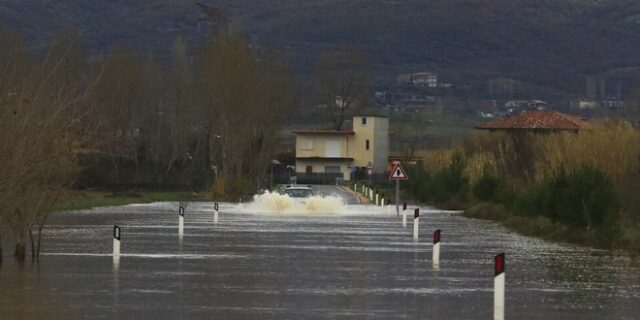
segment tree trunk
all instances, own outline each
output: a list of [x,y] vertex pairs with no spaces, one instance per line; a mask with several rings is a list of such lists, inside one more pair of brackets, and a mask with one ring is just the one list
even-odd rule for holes
[[14,257],[19,264],[23,264],[25,260],[26,256],[26,235],[23,230],[21,230],[14,234],[15,244]]
[[36,258],[39,259],[39,257],[41,250],[41,241],[44,224],[44,220],[41,225],[38,228],[37,240],[36,251]]
[[2,226],[0,223],[0,264],[2,263],[3,257],[3,253],[2,242],[3,238],[2,240],[3,235],[2,230]]
[[31,253],[32,261],[34,261],[36,257],[36,252],[34,239],[32,230],[30,227],[28,234],[29,234],[29,238],[31,247]]
[[26,245],[24,241],[23,241],[15,243],[15,247],[14,256],[17,261],[21,264],[23,264],[25,260],[26,256]]

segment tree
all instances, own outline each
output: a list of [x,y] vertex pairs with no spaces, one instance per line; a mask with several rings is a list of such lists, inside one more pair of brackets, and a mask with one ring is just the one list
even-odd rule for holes
[[256,55],[252,53],[246,43],[242,32],[235,30],[228,35],[219,35],[205,48],[201,70],[199,95],[202,102],[207,138],[215,137],[221,148],[223,178],[226,183],[224,193],[235,195],[253,191],[253,182],[258,183],[269,162],[277,132],[282,122],[282,116],[291,103],[287,69],[279,66],[278,60],[266,57],[258,65]]
[[[9,227],[15,243],[14,255],[19,262],[24,262],[26,255],[27,239],[31,240],[32,256],[36,259],[39,252],[41,231],[48,217],[48,208],[57,201],[60,193],[73,182],[77,174],[77,156],[83,146],[86,128],[92,126],[85,122],[85,115],[90,111],[84,103],[84,91],[78,82],[67,81],[70,69],[67,63],[74,41],[59,41],[60,35],[52,44],[45,59],[40,63],[32,63],[24,53],[20,41],[4,43],[2,55],[7,57],[0,79],[0,117],[0,182],[0,200],[3,204],[3,210],[0,214],[0,229],[5,226]],[[33,235],[34,228],[37,232],[37,241]],[[85,73],[81,69],[77,74]]]
[[354,107],[364,108],[368,102],[370,90],[370,79],[365,67],[365,57],[360,51],[350,46],[343,46],[334,51],[330,51],[320,54],[316,62],[315,69],[315,85],[316,89],[327,109],[328,115],[334,129],[340,130],[349,110]]

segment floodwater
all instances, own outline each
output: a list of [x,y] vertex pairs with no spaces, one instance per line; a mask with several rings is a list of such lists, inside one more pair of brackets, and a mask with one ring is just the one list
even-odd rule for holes
[[[412,218],[404,230],[394,208],[347,204],[335,207],[336,212],[310,211],[304,212],[259,210],[256,204],[221,204],[219,224],[213,224],[213,203],[191,203],[186,210],[184,237],[180,240],[177,230],[178,216],[175,202],[104,208],[56,215],[47,230],[40,264],[18,268],[6,253],[0,272],[0,319],[355,319],[491,319],[493,298],[493,256],[506,251],[506,319],[640,319],[640,269],[626,258],[606,251],[552,244],[510,233],[493,223],[463,218],[457,213],[421,208],[420,240],[412,240]],[[431,232],[442,228],[441,262],[439,270],[433,270],[431,263]],[[111,258],[113,223],[122,226],[122,256],[117,266]],[[344,193],[338,193],[350,204],[355,201]],[[321,192],[330,193],[332,187],[324,187]]]

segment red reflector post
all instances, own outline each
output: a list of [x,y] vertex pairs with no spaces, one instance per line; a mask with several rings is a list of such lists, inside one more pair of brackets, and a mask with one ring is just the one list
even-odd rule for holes
[[434,232],[433,237],[433,244],[436,244],[440,242],[441,235],[441,231],[442,230],[438,229]]
[[505,253],[501,253],[496,256],[495,257],[495,276],[497,276],[505,272]]

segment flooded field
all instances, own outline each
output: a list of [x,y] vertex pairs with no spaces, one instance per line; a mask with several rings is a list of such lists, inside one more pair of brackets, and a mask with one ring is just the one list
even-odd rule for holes
[[[219,223],[213,224],[213,203],[193,203],[186,208],[184,237],[180,240],[177,230],[178,216],[176,203],[156,203],[97,209],[56,215],[47,230],[40,264],[19,269],[7,255],[0,271],[0,319],[77,319],[86,318],[129,319],[491,319],[493,298],[493,255],[503,251],[507,254],[506,283],[506,317],[512,319],[637,319],[640,312],[640,270],[625,257],[612,255],[606,251],[557,245],[512,234],[492,223],[464,218],[452,213],[421,208],[420,241],[412,240],[411,219],[404,229],[393,208],[348,204],[306,212],[273,212],[255,204],[221,204]],[[431,267],[431,232],[442,228],[441,261],[439,271]],[[122,227],[122,255],[118,266],[112,262],[112,228],[115,223]]]

